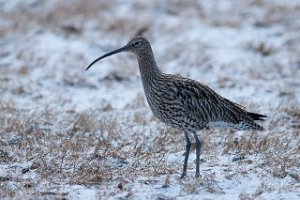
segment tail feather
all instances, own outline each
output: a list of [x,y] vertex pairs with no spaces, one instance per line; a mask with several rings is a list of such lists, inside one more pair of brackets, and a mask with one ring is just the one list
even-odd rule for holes
[[248,116],[250,116],[253,120],[257,120],[264,121],[267,116],[255,113],[248,112],[248,114],[247,112]]

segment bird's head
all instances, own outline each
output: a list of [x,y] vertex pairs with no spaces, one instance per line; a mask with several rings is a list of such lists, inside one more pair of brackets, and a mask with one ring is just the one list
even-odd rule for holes
[[139,37],[135,37],[129,41],[126,45],[118,49],[105,54],[93,61],[86,69],[87,70],[94,64],[100,60],[104,58],[118,53],[125,52],[129,52],[133,53],[137,56],[147,52],[150,47],[150,43],[149,42],[146,38],[138,36]]

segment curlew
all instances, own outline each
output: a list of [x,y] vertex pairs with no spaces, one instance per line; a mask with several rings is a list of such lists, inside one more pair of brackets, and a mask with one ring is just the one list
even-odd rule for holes
[[181,178],[185,176],[187,172],[187,166],[191,145],[190,134],[195,138],[196,152],[196,177],[200,177],[200,160],[201,142],[196,132],[205,128],[231,128],[239,130],[263,130],[263,127],[255,123],[255,120],[263,120],[266,116],[246,111],[245,108],[219,95],[213,90],[207,86],[196,81],[186,78],[161,72],[156,63],[149,41],[143,37],[135,37],[123,47],[105,54],[92,62],[86,69],[87,70],[98,61],[106,57],[122,52],[131,52],[137,56],[138,63],[144,90],[147,101],[153,113],[159,120],[172,127],[182,130],[185,136],[186,142],[184,163]]

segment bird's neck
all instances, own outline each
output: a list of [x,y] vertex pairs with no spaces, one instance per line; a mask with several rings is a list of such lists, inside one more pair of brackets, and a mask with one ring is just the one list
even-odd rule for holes
[[156,82],[155,81],[162,75],[162,73],[159,68],[158,68],[152,51],[150,46],[150,48],[147,52],[140,55],[137,55],[138,62],[142,80],[145,88],[146,85],[144,84],[148,84],[149,85]]

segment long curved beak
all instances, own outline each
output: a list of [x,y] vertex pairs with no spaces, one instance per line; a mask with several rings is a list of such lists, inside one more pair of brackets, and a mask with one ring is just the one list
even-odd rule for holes
[[86,71],[94,64],[100,60],[104,58],[112,55],[115,54],[122,52],[127,51],[128,47],[127,49],[127,46],[125,46],[123,47],[118,49],[111,52],[105,54],[93,61],[86,69]]

